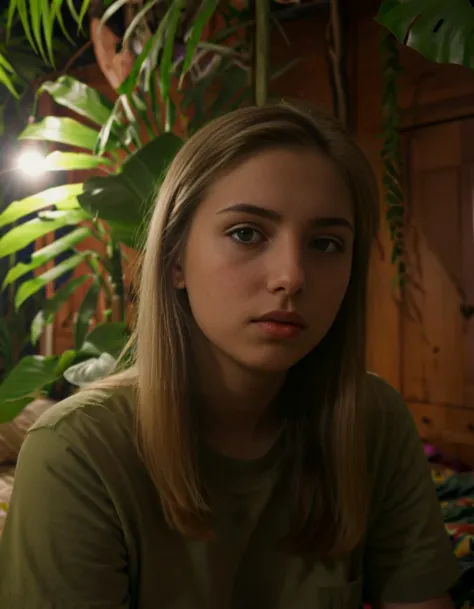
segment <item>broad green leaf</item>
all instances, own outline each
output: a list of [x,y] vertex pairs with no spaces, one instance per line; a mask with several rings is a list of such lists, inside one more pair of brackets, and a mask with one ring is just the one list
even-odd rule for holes
[[109,100],[96,89],[70,76],[63,76],[55,81],[48,81],[43,84],[38,91],[38,95],[44,91],[48,92],[57,103],[101,126],[106,122],[113,108],[113,103]]
[[83,345],[85,337],[87,335],[90,323],[96,312],[100,287],[99,282],[95,281],[91,285],[79,308],[75,325],[74,334],[75,334],[74,341],[76,350],[79,351]]
[[55,219],[47,220],[39,218],[35,218],[11,229],[4,236],[0,238],[0,258],[11,254],[20,250],[42,236],[65,226],[77,224],[90,217],[83,209],[57,212],[58,216]]
[[468,0],[406,0],[385,0],[380,7],[376,20],[390,31],[399,41],[416,50],[430,60],[441,63],[450,63],[462,65],[474,69],[474,9]]
[[31,256],[31,261],[27,263],[20,262],[10,269],[7,274],[2,285],[2,290],[17,280],[24,275],[36,269],[57,257],[59,255],[72,248],[87,237],[91,235],[91,231],[86,227],[81,227],[36,251]]
[[2,401],[0,397],[0,423],[9,423],[18,416],[25,407],[33,401],[34,397],[25,397],[7,401]]
[[33,399],[39,395],[42,388],[57,379],[56,371],[57,363],[57,357],[25,356],[8,375],[0,385],[0,423],[4,423],[13,419],[23,407]]
[[93,216],[97,215],[109,224],[118,240],[133,247],[137,244],[136,240],[140,238],[138,231],[143,228],[150,206],[151,196],[160,182],[169,164],[181,146],[183,141],[172,133],[165,133],[151,141],[127,159],[123,166],[120,174],[107,177],[96,177],[88,179],[84,186],[84,193],[78,197],[81,206]]
[[15,296],[15,306],[17,311],[23,303],[29,298],[47,285],[52,281],[56,280],[64,274],[72,271],[84,260],[85,256],[84,254],[78,254],[68,258],[40,275],[24,282],[18,289]]
[[111,166],[114,164],[109,158],[96,156],[84,153],[54,151],[47,156],[45,160],[45,170],[49,171],[64,170],[76,170],[91,169],[103,166]]
[[187,36],[186,51],[180,82],[180,87],[181,89],[183,79],[190,67],[197,45],[199,42],[203,33],[204,29],[217,8],[220,0],[204,0],[199,10]]
[[72,118],[48,116],[43,119],[39,122],[27,126],[23,132],[19,135],[19,139],[29,139],[55,142],[74,146],[92,151],[94,149],[98,135],[98,132],[92,128],[82,124]]
[[64,378],[73,385],[83,387],[91,383],[101,379],[113,373],[116,365],[116,361],[109,353],[103,353],[97,358],[92,358],[70,367],[64,373]]
[[127,343],[128,337],[124,323],[110,323],[104,323],[96,325],[90,333],[86,337],[84,345],[92,345],[100,353],[108,353],[116,357],[118,357]]
[[50,206],[55,205],[59,210],[66,200],[70,202],[67,205],[67,209],[71,209],[71,199],[74,201],[83,190],[83,183],[69,184],[53,187],[39,193],[37,193],[24,199],[15,201],[10,204],[0,216],[0,228],[16,221],[25,216],[43,209]]

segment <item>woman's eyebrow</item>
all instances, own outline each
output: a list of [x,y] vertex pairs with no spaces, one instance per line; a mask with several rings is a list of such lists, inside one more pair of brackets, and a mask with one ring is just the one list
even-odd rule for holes
[[[245,213],[279,222],[283,221],[283,217],[279,212],[263,207],[248,203],[239,203],[216,212],[217,214],[228,213]],[[353,231],[353,225],[347,218],[340,216],[321,216],[311,220],[311,225],[318,227],[328,227],[341,226],[346,227]]]

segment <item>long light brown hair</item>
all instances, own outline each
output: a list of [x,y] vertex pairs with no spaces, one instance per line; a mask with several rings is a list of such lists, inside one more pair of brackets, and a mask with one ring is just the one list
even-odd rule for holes
[[295,551],[330,556],[345,554],[355,548],[365,533],[369,495],[366,461],[365,424],[366,298],[369,257],[379,220],[379,204],[376,183],[368,162],[351,136],[331,116],[319,111],[307,113],[285,104],[241,109],[212,121],[185,143],[172,162],[159,192],[151,219],[140,267],[136,324],[133,340],[135,362],[131,369],[108,380],[109,385],[133,383],[137,393],[137,443],[145,464],[160,496],[165,517],[170,526],[187,536],[210,538],[205,522],[208,506],[201,483],[196,451],[198,427],[192,417],[190,403],[190,373],[189,314],[173,284],[172,276],[177,257],[184,246],[195,211],[216,179],[250,156],[271,148],[296,147],[320,152],[336,164],[351,193],[355,220],[355,234],[351,277],[344,300],[332,327],[319,345],[289,371],[284,389],[291,406],[288,410],[288,466],[294,487],[294,516],[288,542]]

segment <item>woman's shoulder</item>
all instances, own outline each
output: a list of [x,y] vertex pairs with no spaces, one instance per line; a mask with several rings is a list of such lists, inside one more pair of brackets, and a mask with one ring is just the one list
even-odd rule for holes
[[135,397],[135,390],[131,384],[112,386],[99,386],[83,389],[50,407],[34,424],[29,430],[29,434],[39,429],[49,429],[65,437],[69,437],[76,434],[85,434],[92,431],[96,437],[116,435],[129,437],[134,425]]
[[366,430],[369,462],[373,464],[373,469],[389,469],[400,457],[400,451],[410,450],[414,447],[421,446],[421,441],[419,437],[413,417],[407,405],[399,392],[386,381],[374,373],[367,373],[367,380],[366,404],[367,422]]
[[402,397],[398,391],[384,379],[376,374],[369,371],[367,374],[366,394],[367,408],[369,419],[377,419],[379,423],[383,420],[392,421],[397,418],[406,416],[409,412],[407,407]]

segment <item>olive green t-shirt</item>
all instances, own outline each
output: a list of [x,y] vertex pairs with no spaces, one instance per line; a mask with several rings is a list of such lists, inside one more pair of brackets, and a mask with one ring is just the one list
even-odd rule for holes
[[372,491],[366,539],[351,555],[331,565],[287,553],[279,542],[289,530],[292,494],[279,477],[283,443],[279,440],[263,458],[250,461],[233,460],[206,450],[202,466],[207,485],[219,489],[214,519],[216,539],[209,542],[186,539],[167,527],[162,514],[159,497],[138,454],[133,436],[133,396],[130,390],[112,391],[97,390],[80,393],[52,407],[30,431],[20,453],[10,508],[0,542],[0,609],[337,609],[358,607],[363,598],[377,602],[407,603],[428,600],[445,594],[459,574],[444,527],[425,455],[410,414],[398,394],[378,377],[370,375],[368,445],[359,447],[368,452]]

